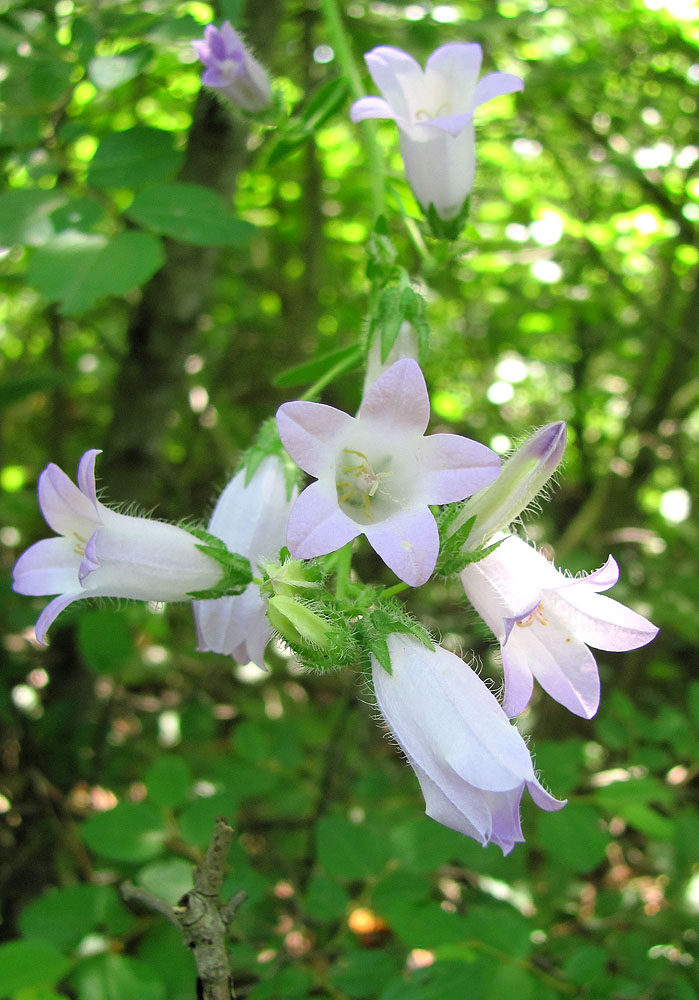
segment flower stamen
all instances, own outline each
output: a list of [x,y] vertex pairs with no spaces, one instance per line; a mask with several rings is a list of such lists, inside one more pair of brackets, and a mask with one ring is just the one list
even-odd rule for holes
[[524,618],[516,622],[516,625],[523,628],[530,627],[536,622],[538,622],[542,625],[547,626],[548,622],[543,612],[543,601],[541,601],[535,609]]

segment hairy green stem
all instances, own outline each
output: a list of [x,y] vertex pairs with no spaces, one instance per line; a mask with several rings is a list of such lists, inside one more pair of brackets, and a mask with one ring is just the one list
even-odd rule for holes
[[[320,0],[320,4],[339,66],[349,83],[354,97],[359,98],[366,95],[362,85],[360,73],[354,58],[348,36],[336,0]],[[369,171],[371,180],[373,208],[376,218],[385,212],[385,170],[383,153],[378,142],[376,123],[365,120],[362,124],[364,131],[369,161]]]

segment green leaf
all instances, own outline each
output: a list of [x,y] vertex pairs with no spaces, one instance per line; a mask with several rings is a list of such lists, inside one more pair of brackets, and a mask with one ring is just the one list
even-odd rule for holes
[[194,957],[190,950],[184,947],[180,930],[164,920],[157,920],[143,936],[138,947],[138,957],[148,963],[156,972],[166,987],[167,1000],[193,1000],[197,994],[197,973]]
[[610,837],[601,829],[599,812],[588,805],[572,802],[559,812],[539,814],[537,818],[537,844],[549,853],[551,864],[557,868],[568,869],[575,874],[583,874],[596,868],[606,858],[606,851]]
[[166,860],[152,862],[141,869],[137,876],[137,882],[154,895],[164,900],[173,906],[193,887],[193,877],[192,864],[178,858],[173,858]]
[[49,392],[60,386],[69,385],[73,380],[73,376],[69,373],[53,369],[29,373],[12,378],[4,379],[0,384],[0,411],[25,399],[36,392]]
[[103,927],[112,932],[121,932],[131,924],[131,916],[120,901],[113,886],[75,885],[50,891],[30,902],[22,912],[19,922],[20,929],[26,937],[44,940],[63,950],[73,950],[86,935]]
[[188,801],[193,779],[189,765],[180,757],[170,754],[166,754],[158,757],[144,775],[144,780],[148,793],[149,799],[158,806],[166,808],[176,808]]
[[9,246],[16,244],[40,246],[55,236],[55,229],[51,214],[67,202],[66,195],[56,190],[46,191],[38,189],[28,188],[7,191],[0,196],[0,246]]
[[313,95],[297,117],[291,120],[280,132],[278,139],[267,155],[267,165],[272,166],[292,154],[311,138],[316,131],[338,110],[347,98],[349,90],[348,85],[344,78],[340,77],[326,83]]
[[161,183],[173,177],[181,166],[184,153],[174,148],[174,137],[170,132],[143,126],[137,126],[129,130],[109,134],[101,140],[89,167],[88,182],[98,188],[128,188],[133,190],[147,184]]
[[30,261],[27,271],[28,280],[50,301],[61,302],[60,311],[68,315],[77,315],[85,312],[100,299],[108,295],[123,295],[144,284],[164,263],[164,254],[160,241],[146,233],[124,232],[110,239],[97,235],[66,231],[37,250]]
[[78,1000],[139,1000],[166,1000],[165,986],[153,968],[145,962],[123,955],[108,952],[91,958],[80,964],[71,977],[71,982],[76,989]]
[[135,221],[159,233],[185,243],[204,246],[241,246],[248,242],[254,232],[252,224],[233,216],[219,195],[207,188],[196,184],[173,183],[150,188],[137,194],[126,214]]
[[83,232],[91,229],[104,219],[104,211],[101,205],[95,199],[87,197],[69,199],[66,203],[55,210],[51,214],[51,221],[57,233],[68,229],[79,230]]
[[309,970],[301,966],[289,965],[279,970],[270,977],[256,984],[246,996],[251,1000],[291,1000],[307,997],[313,985],[313,976]]
[[42,940],[24,939],[0,944],[0,997],[13,997],[21,990],[35,989],[55,986],[67,973],[71,964],[58,950],[53,944]]
[[144,862],[156,857],[161,853],[167,833],[164,828],[160,814],[146,803],[135,803],[125,802],[117,805],[114,809],[93,815],[83,825],[80,831],[89,848],[98,854],[111,860],[127,862]]
[[118,611],[110,609],[86,609],[78,620],[78,647],[86,666],[99,675],[121,676],[127,664],[131,663],[134,655],[134,646],[132,634],[122,614]]
[[356,824],[340,816],[325,816],[319,822],[316,829],[316,841],[318,860],[328,874],[343,879],[354,880],[367,879],[380,873],[389,857],[389,850],[384,838],[375,830],[364,824]]
[[274,377],[272,384],[280,388],[289,388],[313,383],[321,379],[336,367],[345,371],[361,361],[362,351],[358,345],[350,345],[324,354],[312,360],[295,366]]
[[391,980],[398,970],[398,956],[386,951],[361,951],[344,955],[333,965],[330,977],[332,984],[345,995],[356,1000],[372,1000],[376,997],[377,991],[381,989]]
[[90,60],[88,67],[88,76],[92,83],[100,90],[112,90],[139,75],[151,54],[150,49],[146,47],[139,47],[123,54],[111,56],[98,56]]
[[345,889],[333,879],[320,874],[315,874],[310,879],[304,898],[304,907],[306,915],[310,920],[320,922],[329,922],[340,920],[345,914],[350,901],[350,897]]

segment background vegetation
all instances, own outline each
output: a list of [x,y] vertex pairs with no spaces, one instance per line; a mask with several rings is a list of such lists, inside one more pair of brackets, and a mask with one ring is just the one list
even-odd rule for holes
[[[699,534],[691,506],[699,487],[699,279],[698,16],[694,0],[369,2],[339,4],[354,59],[378,43],[403,47],[422,59],[445,40],[480,41],[486,69],[523,75],[524,93],[488,104],[478,116],[479,165],[469,227],[456,247],[429,239],[402,175],[395,127],[382,122],[377,133],[387,164],[387,220],[402,259],[427,299],[433,346],[426,367],[437,425],[476,437],[504,453],[530,427],[564,417],[570,430],[567,457],[558,488],[529,532],[572,571],[597,567],[613,551],[623,574],[614,594],[662,627],[653,645],[624,655],[599,654],[603,703],[593,722],[577,720],[548,698],[536,699],[521,720],[549,788],[571,802],[557,815],[523,806],[526,841],[507,858],[427,821],[415,778],[376,723],[368,689],[355,675],[305,676],[279,651],[268,674],[198,653],[188,607],[80,606],[60,619],[47,650],[36,648],[31,629],[41,603],[10,592],[11,567],[23,548],[47,533],[36,504],[35,481],[48,460],[72,471],[85,448],[103,447],[98,469],[108,498],[152,508],[163,518],[203,517],[262,419],[307,387],[277,377],[296,363],[356,342],[367,310],[366,248],[378,189],[360,128],[347,120],[350,92],[323,9],[310,0],[205,3],[162,0],[3,0],[0,4],[1,196],[0,409],[0,556],[3,633],[0,703],[0,898],[0,996],[25,1000],[192,1000],[194,962],[164,920],[124,906],[117,887],[127,877],[175,902],[187,888],[218,814],[237,829],[226,890],[247,890],[230,942],[237,993],[252,1000],[330,997],[336,1000],[554,1000],[691,1000],[699,995],[696,920],[698,910]],[[226,16],[241,26],[275,76],[286,107],[281,129],[235,116],[201,93],[191,40]],[[486,675],[500,677],[496,658],[457,585],[441,583],[411,597],[411,609],[453,648],[476,651]],[[351,410],[361,395],[358,371],[328,389],[325,400]]]

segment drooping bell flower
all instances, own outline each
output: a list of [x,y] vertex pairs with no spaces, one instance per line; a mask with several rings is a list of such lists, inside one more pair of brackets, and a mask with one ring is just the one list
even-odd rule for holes
[[613,587],[619,576],[618,566],[612,557],[598,570],[582,577],[568,578],[532,546],[519,537],[509,535],[488,556],[467,566],[460,575],[468,598],[500,642],[505,676],[504,710],[510,717],[519,714],[531,699],[534,677],[548,694],[575,714],[590,719],[599,706],[600,686],[596,661],[588,646],[609,651],[625,651],[643,646],[654,638],[658,629],[644,617],[600,593]]
[[83,598],[103,596],[149,601],[168,602],[189,600],[191,593],[213,589],[223,578],[222,566],[198,549],[199,542],[192,534],[174,525],[146,518],[122,514],[105,506],[97,499],[94,470],[98,450],[90,450],[83,455],[78,466],[77,487],[56,464],[50,463],[41,474],[38,485],[39,502],[45,520],[58,536],[37,542],[18,559],[13,572],[13,588],[18,593],[37,596],[58,594],[41,613],[35,627],[37,641],[45,645],[47,630],[61,611],[73,602]]
[[387,641],[391,664],[390,674],[374,659],[372,669],[374,688],[381,713],[416,774],[424,797],[427,815],[442,824],[475,839],[484,846],[493,843],[509,854],[515,843],[523,841],[519,812],[520,802],[525,788],[539,807],[549,811],[561,809],[566,803],[553,798],[538,781],[527,745],[498,702],[471,667],[454,654],[440,647],[430,651],[413,636],[393,633]]
[[428,59],[424,71],[414,58],[401,50],[388,46],[380,46],[365,54],[365,60],[373,80],[384,97],[362,97],[353,104],[350,114],[354,122],[375,117],[393,119],[399,127],[401,151],[408,180],[417,199],[427,214],[432,204],[440,219],[448,220],[459,216],[473,186],[476,159],[475,152],[474,111],[492,98],[524,88],[520,77],[506,73],[492,73],[478,80],[483,52],[477,43],[450,43],[437,48]]
[[277,412],[278,431],[289,455],[306,472],[318,480],[301,493],[290,513],[287,541],[291,554],[303,560],[335,551],[363,533],[377,553],[399,578],[413,587],[426,583],[434,569],[439,549],[438,527],[428,505],[449,503],[465,498],[493,481],[499,472],[499,458],[488,448],[467,438],[452,434],[424,435],[430,416],[429,399],[422,371],[413,359],[398,360],[370,386],[355,417],[325,404],[301,401],[283,404]]
[[212,24],[206,26],[204,39],[193,41],[192,45],[206,68],[202,76],[202,84],[218,91],[248,112],[258,112],[269,106],[272,96],[269,80],[265,70],[249,51],[238,34],[226,20],[220,30]]
[[[254,567],[262,561],[276,557],[285,542],[289,511],[297,491],[288,498],[283,465],[278,457],[271,455],[264,459],[246,484],[246,469],[239,470],[217,500],[208,528],[210,533],[224,541],[229,549],[246,556]],[[253,662],[264,669],[264,651],[272,632],[266,613],[266,605],[256,584],[251,583],[242,594],[194,602],[193,608],[198,631],[200,651],[211,651],[231,656],[239,663]]]

